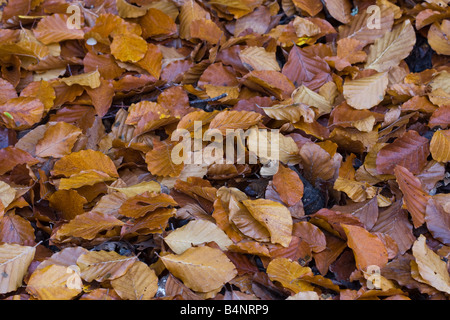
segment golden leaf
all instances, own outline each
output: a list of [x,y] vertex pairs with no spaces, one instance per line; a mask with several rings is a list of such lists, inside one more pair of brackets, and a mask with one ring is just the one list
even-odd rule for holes
[[189,248],[180,255],[169,254],[161,257],[161,259],[168,270],[176,277],[182,280],[186,286],[195,291],[204,292],[208,292],[219,289],[226,283],[233,279],[237,275],[237,271],[234,265],[221,250],[205,246]]

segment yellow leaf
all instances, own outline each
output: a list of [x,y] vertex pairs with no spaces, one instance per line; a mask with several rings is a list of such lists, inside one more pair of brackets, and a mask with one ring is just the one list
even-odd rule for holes
[[355,202],[361,202],[372,198],[376,195],[377,189],[371,186],[366,182],[361,182],[353,180],[346,179],[339,177],[334,184],[334,190],[345,192],[349,197],[351,199]]
[[10,203],[12,203],[16,196],[16,190],[13,188],[8,184],[6,182],[0,181],[0,202],[2,203],[4,208],[7,208]]
[[355,80],[349,80],[344,83],[343,92],[348,104],[354,108],[359,110],[364,109],[369,109],[375,106],[381,102],[384,98],[385,93],[388,85],[388,73],[378,73],[368,77],[362,78]]
[[100,74],[98,70],[90,72],[72,76],[65,78],[59,79],[59,81],[64,83],[69,86],[76,84],[83,86],[87,86],[93,89],[98,88],[101,84],[100,78]]
[[446,263],[433,251],[427,246],[425,236],[420,235],[418,239],[414,244],[412,248],[413,254],[416,260],[415,261],[417,264],[420,275],[425,282],[440,291],[450,294],[450,276],[448,272]]
[[0,245],[0,294],[2,294],[14,291],[22,285],[22,281],[27,272],[28,268],[34,257],[36,251],[35,247],[23,246],[16,244],[9,244],[5,243],[5,244]]
[[251,46],[244,49],[239,52],[239,56],[242,62],[246,67],[249,71],[258,70],[268,70],[281,71],[280,67],[277,61],[275,52],[268,52],[262,47]]
[[203,243],[214,242],[219,246],[221,250],[225,250],[233,243],[225,233],[215,224],[206,220],[199,219],[190,221],[188,224],[169,233],[164,239],[164,240],[176,254],[181,254],[189,248]]
[[394,28],[391,32],[387,32],[382,38],[377,39],[373,45],[370,48],[365,69],[373,69],[379,72],[384,72],[395,66],[399,65],[400,61],[407,57],[413,48],[416,41],[415,31],[410,22],[407,18],[404,23]]
[[181,255],[170,254],[161,257],[161,259],[168,270],[176,277],[182,280],[186,286],[195,291],[204,292],[208,292],[219,289],[226,283],[233,279],[237,275],[237,271],[234,265],[220,249],[203,246],[201,247],[193,247],[188,249]]
[[445,163],[450,161],[450,130],[437,130],[434,134],[431,140],[430,147],[431,154],[434,160]]
[[[82,284],[80,277],[76,271],[72,270],[65,266],[52,264],[35,271],[31,276],[28,282],[27,291],[39,300],[70,300],[72,299],[82,292]],[[76,278],[80,279],[78,282],[72,278]],[[68,283],[76,284],[73,286]]]
[[292,94],[292,98],[294,103],[301,103],[317,108],[319,112],[319,115],[328,113],[331,111],[332,107],[331,103],[327,99],[303,85],[296,89]]
[[300,280],[302,276],[308,275],[312,276],[313,274],[311,268],[307,267],[303,267],[296,261],[292,261],[286,258],[276,258],[271,261],[267,267],[266,271],[271,281],[276,281],[282,284],[286,288],[296,293],[307,291],[314,291],[314,286],[305,281]]
[[159,183],[155,181],[149,181],[145,182],[146,181],[139,183],[138,184],[127,187],[114,187],[108,186],[108,190],[109,189],[121,192],[129,198],[133,197],[140,194],[147,192],[153,192],[160,193],[161,191],[161,187]]
[[244,200],[242,202],[254,218],[267,228],[270,234],[271,243],[278,243],[285,247],[288,247],[292,238],[292,230],[293,224],[292,217],[289,210],[281,203],[265,199],[259,199],[255,200]]

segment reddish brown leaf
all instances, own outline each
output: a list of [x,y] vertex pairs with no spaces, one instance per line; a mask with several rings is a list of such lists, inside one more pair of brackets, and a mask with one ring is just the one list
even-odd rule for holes
[[397,165],[405,167],[414,174],[419,174],[426,164],[427,158],[430,152],[429,147],[429,140],[419,135],[416,131],[410,130],[397,139],[392,143],[386,146],[379,151],[376,161],[378,174],[394,174],[394,169]]

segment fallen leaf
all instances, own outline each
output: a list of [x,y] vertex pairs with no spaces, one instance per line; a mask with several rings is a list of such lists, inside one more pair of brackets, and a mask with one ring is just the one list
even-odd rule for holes
[[63,122],[57,122],[55,125],[49,126],[45,132],[43,137],[37,142],[36,147],[36,156],[41,157],[46,157],[61,158],[71,153],[73,147],[78,137],[81,135],[82,131],[78,128],[71,124]]
[[113,251],[93,251],[80,255],[77,260],[77,264],[80,269],[80,275],[83,280],[90,282],[94,280],[101,282],[107,280],[114,280],[124,275],[133,266],[137,259],[137,256],[123,256]]
[[450,130],[437,130],[434,134],[431,140],[430,145],[430,151],[432,156],[434,160],[445,163],[450,161]]
[[442,261],[440,257],[428,247],[426,243],[426,238],[421,234],[412,247],[412,251],[416,261],[420,275],[425,282],[438,290],[446,293],[450,293],[450,277],[447,268],[446,263]]
[[185,285],[194,291],[203,292],[207,292],[221,288],[226,283],[233,279],[237,274],[235,266],[220,249],[205,246],[201,247],[193,247],[186,250],[180,255],[169,254],[160,258],[168,270],[176,277],[182,280]]
[[414,227],[417,228],[421,226],[425,221],[425,216],[426,208],[429,197],[430,196],[423,191],[420,180],[413,175],[409,170],[404,167],[397,165],[394,170],[395,175],[400,188],[404,196],[404,202],[408,211],[411,215],[413,220]]
[[364,109],[370,109],[378,104],[384,100],[384,96],[388,85],[388,77],[387,73],[377,73],[377,74],[370,76],[354,80],[345,81],[344,86],[344,97],[347,99],[347,103],[354,108],[359,110]]
[[285,247],[287,247],[291,241],[292,231],[292,226],[293,224],[291,215],[288,209],[280,203],[264,199],[258,199],[256,200],[245,200],[242,202],[254,218],[267,228],[270,234],[270,239],[272,243],[278,243]]
[[111,285],[120,297],[125,300],[149,300],[154,297],[158,289],[158,278],[153,270],[148,267],[144,262],[136,261],[128,270],[124,275],[111,281]]
[[356,226],[342,224],[342,226],[348,239],[347,242],[348,246],[352,249],[355,257],[356,266],[359,270],[366,271],[368,267],[374,265],[380,268],[384,267],[388,261],[388,254],[382,241],[377,236],[373,235],[363,228]]
[[6,243],[1,245],[0,246],[0,269],[2,276],[0,283],[0,292],[2,294],[17,290],[22,284],[23,279],[27,273],[28,268],[34,257],[37,248],[29,246],[23,246],[16,244],[10,244]]
[[29,280],[28,279],[27,291],[39,300],[70,300],[74,298],[82,292],[82,286],[72,286],[68,285],[71,277],[81,277],[74,271],[69,273],[67,267],[53,264],[40,269],[32,273]]
[[226,251],[228,246],[229,246],[233,243],[223,231],[213,223],[206,220],[193,220],[184,226],[173,231],[163,239],[176,254],[181,254],[191,247],[214,241],[220,248],[221,250]]

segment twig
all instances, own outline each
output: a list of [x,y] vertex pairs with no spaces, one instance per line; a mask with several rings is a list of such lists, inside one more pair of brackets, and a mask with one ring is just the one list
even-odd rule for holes
[[228,94],[226,93],[224,93],[216,97],[204,99],[201,99],[190,101],[191,106],[193,104],[201,104],[211,102],[217,101],[225,97],[227,97]]

